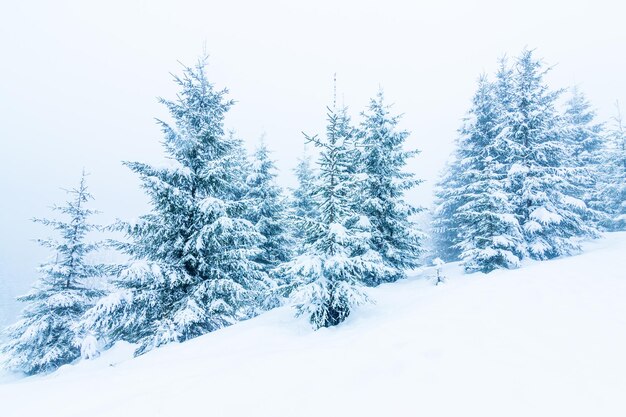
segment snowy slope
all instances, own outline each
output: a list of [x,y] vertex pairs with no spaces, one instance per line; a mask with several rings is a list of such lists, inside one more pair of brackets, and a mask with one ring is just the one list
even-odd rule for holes
[[0,384],[0,417],[45,416],[272,416],[525,416],[626,416],[626,233],[616,233],[590,245],[584,254],[566,259],[529,263],[516,271],[497,271],[488,275],[461,275],[455,265],[447,265],[448,282],[437,287],[423,277],[433,274],[429,270],[412,279],[370,290],[378,304],[361,307],[343,326],[312,332],[305,320],[293,318],[290,308],[277,309],[257,318],[179,345],[171,345],[130,360],[130,346],[119,345],[97,360],[65,367],[53,374]]

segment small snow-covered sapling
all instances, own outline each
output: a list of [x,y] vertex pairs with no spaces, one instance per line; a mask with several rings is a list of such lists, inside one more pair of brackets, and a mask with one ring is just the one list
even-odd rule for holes
[[445,280],[445,275],[444,277],[441,271],[442,267],[445,263],[439,258],[434,258],[432,262],[435,267],[436,271],[436,278],[435,285],[439,285],[439,284],[444,282]]

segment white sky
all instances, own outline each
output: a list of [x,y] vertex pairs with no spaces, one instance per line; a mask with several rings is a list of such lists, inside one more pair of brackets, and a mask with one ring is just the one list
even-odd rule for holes
[[153,118],[166,116],[155,97],[171,97],[177,92],[169,73],[180,71],[178,61],[192,64],[205,47],[210,56],[209,77],[218,86],[228,86],[236,103],[226,122],[253,146],[263,132],[277,159],[283,185],[293,184],[289,174],[303,148],[302,132],[323,133],[325,106],[331,102],[333,73],[337,72],[339,97],[356,117],[381,85],[397,111],[405,114],[403,125],[413,132],[409,145],[423,150],[412,167],[427,183],[410,196],[416,204],[429,205],[432,186],[451,149],[452,141],[481,71],[493,71],[501,54],[515,55],[525,46],[537,49],[537,55],[556,66],[549,80],[555,88],[578,84],[598,109],[602,118],[610,117],[615,99],[626,102],[625,5],[619,1],[483,1],[307,1],[59,1],[24,1],[5,1],[0,10],[0,277],[12,292],[23,292],[35,279],[34,268],[47,254],[30,240],[48,232],[30,223],[29,218],[49,215],[49,205],[63,202],[64,194],[58,188],[76,185],[82,166],[92,173],[89,181],[104,222],[117,218],[131,219],[145,212],[145,201],[136,178],[120,164],[120,160],[161,161],[161,134]]

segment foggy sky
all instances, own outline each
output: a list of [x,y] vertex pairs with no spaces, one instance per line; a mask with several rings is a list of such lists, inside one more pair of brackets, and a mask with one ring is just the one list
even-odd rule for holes
[[76,186],[83,166],[90,172],[89,185],[97,201],[91,206],[104,212],[97,220],[105,223],[117,218],[130,219],[145,213],[146,202],[136,177],[120,164],[122,160],[162,161],[161,133],[153,118],[168,118],[155,97],[173,98],[177,92],[170,73],[180,72],[180,61],[191,65],[204,50],[210,55],[208,74],[217,87],[228,87],[237,103],[227,117],[227,126],[236,130],[252,148],[262,133],[279,164],[282,185],[294,184],[290,173],[303,149],[302,132],[323,133],[325,106],[331,103],[333,73],[337,73],[338,101],[347,104],[355,118],[381,86],[396,111],[404,114],[402,125],[413,133],[407,146],[423,150],[411,167],[426,183],[410,195],[413,203],[430,206],[432,186],[452,147],[452,143],[481,71],[493,72],[501,55],[515,56],[523,47],[536,48],[536,54],[555,66],[548,79],[553,87],[580,86],[605,120],[612,115],[615,99],[626,101],[625,7],[618,1],[517,1],[460,1],[406,2],[394,1],[79,1],[56,1],[5,1],[0,10],[0,248],[0,302],[26,290],[36,278],[34,268],[47,254],[30,240],[49,233],[28,219],[49,215],[49,205],[64,202],[65,195],[59,188]]

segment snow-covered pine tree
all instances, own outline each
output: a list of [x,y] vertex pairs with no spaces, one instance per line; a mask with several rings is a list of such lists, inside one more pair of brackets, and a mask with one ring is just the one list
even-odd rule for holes
[[305,232],[299,225],[306,223],[318,217],[317,207],[314,199],[316,175],[311,165],[311,156],[306,154],[299,159],[294,172],[298,183],[296,188],[292,189],[290,204],[290,209],[292,220],[292,233],[297,242],[298,252],[301,252]]
[[[463,135],[459,135],[456,139],[455,150],[451,159],[447,164],[435,188],[435,198],[432,225],[432,240],[434,254],[446,262],[459,261],[461,256],[459,226],[456,222],[455,214],[459,208],[467,202],[467,195],[462,192],[464,186],[463,179],[465,152],[460,141]],[[499,65],[493,88],[493,92],[498,109],[498,114],[506,114],[512,111],[512,104],[511,91],[513,87],[512,71],[506,57],[499,59]],[[509,128],[503,124],[503,120],[499,120],[500,125],[497,130],[506,132]]]
[[39,223],[50,227],[59,233],[60,238],[40,239],[38,243],[54,251],[54,256],[50,261],[41,265],[39,269],[41,276],[27,295],[18,297],[18,301],[25,303],[25,307],[18,322],[7,329],[8,342],[1,348],[6,357],[6,368],[29,375],[52,371],[65,364],[70,363],[81,357],[81,346],[84,335],[77,330],[77,324],[83,314],[103,295],[102,291],[92,286],[89,279],[103,276],[106,272],[106,266],[90,263],[87,258],[92,252],[100,248],[100,243],[87,242],[87,234],[99,228],[87,221],[95,212],[85,206],[93,198],[87,189],[84,171],[78,187],[67,191],[71,198],[64,206],[54,206],[54,210],[59,212],[67,220],[45,219],[34,219]]
[[571,96],[566,103],[565,115],[567,145],[571,160],[569,162],[572,172],[571,180],[576,186],[574,191],[579,193],[574,196],[584,201],[591,210],[585,214],[593,217],[585,217],[584,221],[599,221],[601,216],[596,210],[601,208],[603,199],[598,190],[603,189],[602,178],[600,174],[605,151],[605,141],[603,133],[603,125],[595,122],[595,112],[583,93],[576,87],[571,90]]
[[457,154],[461,168],[457,173],[457,192],[464,204],[457,206],[453,216],[459,242],[460,256],[467,271],[489,272],[499,268],[517,268],[524,251],[524,244],[521,230],[515,215],[515,209],[507,192],[508,186],[507,171],[509,167],[510,150],[505,136],[500,134],[499,112],[500,108],[495,97],[495,87],[483,75],[479,80],[477,91],[473,99],[473,104],[464,125],[460,130]]
[[575,158],[575,163],[580,166],[589,167],[594,167],[599,164],[599,154],[602,150],[604,141],[602,139],[603,127],[603,123],[595,123],[596,112],[592,109],[591,105],[585,96],[578,88],[574,87],[571,92],[571,98],[566,102],[565,117],[565,121],[569,130],[567,139],[569,140],[572,154]]
[[347,318],[353,307],[368,300],[362,289],[362,277],[379,272],[384,266],[379,254],[368,249],[370,237],[367,221],[355,212],[353,202],[355,186],[354,175],[350,173],[353,147],[350,143],[353,139],[354,129],[350,125],[345,108],[337,112],[328,109],[328,122],[325,139],[321,139],[316,136],[306,138],[321,149],[318,164],[320,168],[315,198],[318,211],[316,219],[302,221],[305,232],[305,248],[303,253],[281,267],[282,274],[290,279],[297,287],[292,296],[295,301],[298,315],[307,315],[311,324],[315,329],[337,325]]
[[244,169],[231,165],[241,160],[241,143],[232,135],[225,135],[223,126],[224,116],[234,102],[225,98],[228,90],[218,90],[207,80],[204,60],[200,60],[194,68],[185,67],[181,77],[174,77],[181,90],[176,101],[161,99],[174,121],[174,126],[160,121],[165,138],[164,146],[171,163],[170,167],[156,167],[136,162],[126,164],[139,175],[152,204],[152,212],[141,217],[136,224],[119,226],[127,232],[128,241],[117,246],[134,260],[121,268],[115,283],[120,290],[99,302],[87,315],[86,322],[100,335],[106,336],[108,343],[123,339],[139,344],[136,355],[169,342],[184,341],[257,314],[256,304],[266,287],[267,277],[260,265],[251,259],[258,255],[263,239],[252,223],[244,218],[249,208],[241,198],[245,187]]
[[435,187],[434,193],[435,197],[431,228],[432,246],[432,250],[434,254],[445,262],[452,262],[460,259],[460,255],[458,229],[455,221],[454,214],[459,206],[463,203],[463,197],[459,192],[461,184],[458,182],[461,165],[458,156],[458,140],[457,147],[451,159],[445,167],[440,178]]
[[505,134],[513,145],[512,152],[516,157],[509,173],[512,183],[511,191],[515,196],[516,213],[521,224],[527,245],[527,251],[530,257],[536,259],[548,259],[578,251],[580,238],[596,236],[595,226],[583,220],[590,215],[587,205],[577,196],[581,195],[576,183],[571,180],[576,169],[571,166],[567,147],[565,123],[555,108],[555,103],[562,91],[551,91],[543,80],[548,69],[533,57],[532,51],[525,49],[516,61],[512,75],[512,86],[507,97],[511,104],[509,111],[504,114]]
[[[463,174],[465,169],[463,165],[466,157],[464,147],[461,141],[463,136],[460,131],[455,141],[455,149],[435,187],[435,196],[432,225],[432,238],[433,252],[444,261],[451,262],[460,260],[461,256],[459,228],[455,214],[459,208],[467,202],[468,195],[462,192],[465,185]],[[498,115],[505,114],[511,111],[512,70],[506,57],[499,59],[499,65],[492,91],[498,108]],[[502,124],[502,120],[499,121],[498,131],[506,131],[507,127]]]
[[269,158],[269,151],[263,140],[254,152],[251,171],[247,179],[249,210],[246,217],[255,225],[256,229],[265,239],[260,248],[260,252],[254,257],[255,261],[262,265],[268,273],[281,263],[287,262],[291,258],[293,244],[290,233],[287,215],[287,205],[280,188],[276,183],[276,169],[275,162]]
[[623,123],[619,104],[616,104],[617,112],[615,116],[608,132],[608,145],[605,150],[606,154],[602,164],[602,176],[604,180],[600,192],[600,209],[607,214],[607,218],[603,223],[604,228],[610,231],[626,230],[626,128]]
[[390,107],[384,103],[384,95],[381,89],[375,98],[371,99],[367,110],[362,114],[363,120],[358,131],[359,159],[358,170],[360,178],[358,192],[359,197],[357,211],[367,218],[371,226],[371,249],[380,254],[386,266],[384,275],[363,277],[366,283],[373,286],[386,282],[391,282],[406,277],[405,270],[417,267],[422,250],[421,243],[423,235],[411,217],[422,210],[407,203],[404,193],[422,182],[414,178],[413,174],[406,171],[407,161],[419,152],[415,150],[406,152],[403,148],[409,134],[406,130],[398,130],[399,116],[390,115]]

